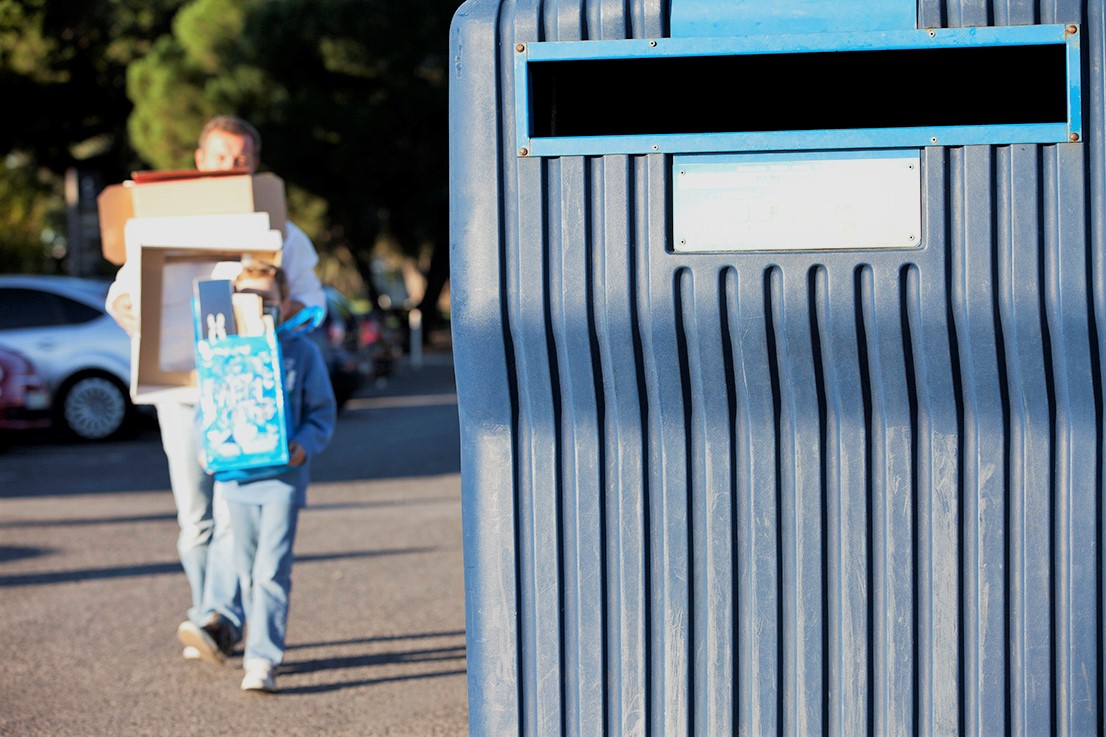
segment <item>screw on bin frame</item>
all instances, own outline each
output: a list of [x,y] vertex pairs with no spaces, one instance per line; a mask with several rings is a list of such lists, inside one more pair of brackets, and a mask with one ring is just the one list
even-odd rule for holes
[[525,51],[525,44],[521,43],[518,43],[515,48],[517,52],[521,53]]
[[529,153],[528,149],[525,147],[523,147],[519,149],[519,156],[526,157]]
[[1076,132],[1071,132],[1068,137],[1070,142],[1078,142],[1080,139],[1080,135]]
[[1069,24],[1065,30],[1066,34],[1070,35],[1074,35],[1078,33],[1078,27],[1074,24]]

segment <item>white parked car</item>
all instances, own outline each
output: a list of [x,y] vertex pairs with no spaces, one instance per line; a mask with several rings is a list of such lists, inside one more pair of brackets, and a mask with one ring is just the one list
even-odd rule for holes
[[109,281],[42,275],[0,275],[0,343],[10,346],[23,354],[34,364],[45,379],[54,398],[54,420],[80,438],[94,440],[110,438],[123,434],[131,425],[135,412],[129,396],[130,338],[103,309]]

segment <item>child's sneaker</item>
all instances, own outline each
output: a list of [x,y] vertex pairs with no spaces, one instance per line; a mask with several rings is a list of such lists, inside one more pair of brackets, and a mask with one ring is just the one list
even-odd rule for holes
[[203,659],[200,651],[196,648],[192,646],[184,646],[182,653],[183,658],[190,661]]
[[246,673],[241,684],[241,690],[271,693],[276,691],[275,683],[274,666],[270,661],[260,658],[252,658],[245,662]]

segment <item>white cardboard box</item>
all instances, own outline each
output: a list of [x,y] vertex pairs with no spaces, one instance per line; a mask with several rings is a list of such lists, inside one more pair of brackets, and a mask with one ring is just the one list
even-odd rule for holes
[[131,397],[138,404],[148,404],[169,400],[195,403],[198,398],[195,375],[192,300],[194,280],[198,278],[234,278],[243,256],[251,256],[279,265],[283,238],[282,233],[270,227],[268,212],[246,214],[133,218],[125,225],[126,259],[136,266],[138,287],[132,298],[136,320],[131,353]]

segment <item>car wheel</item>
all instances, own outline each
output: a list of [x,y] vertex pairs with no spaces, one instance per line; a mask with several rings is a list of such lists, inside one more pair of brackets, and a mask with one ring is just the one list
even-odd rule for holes
[[126,389],[119,381],[107,375],[92,373],[77,376],[69,381],[62,390],[59,405],[60,420],[65,428],[74,435],[85,440],[102,440],[121,434],[129,425],[133,411]]

